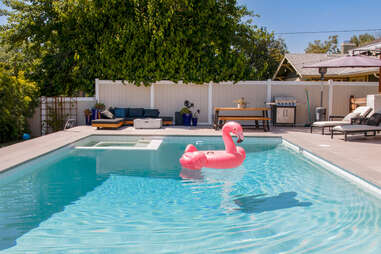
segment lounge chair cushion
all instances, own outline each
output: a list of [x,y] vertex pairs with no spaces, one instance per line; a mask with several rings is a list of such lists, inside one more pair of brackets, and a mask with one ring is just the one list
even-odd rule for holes
[[156,118],[158,117],[160,113],[158,109],[144,109],[144,117],[148,118],[148,117],[152,118]]
[[359,106],[361,107],[357,107],[353,112],[360,113],[359,117],[363,117],[362,118],[367,116],[372,110],[372,108],[367,106]]
[[129,115],[128,108],[116,108],[114,109],[115,115],[115,117],[119,118],[123,118],[128,116]]
[[144,117],[144,108],[129,108],[129,112],[128,116],[133,118],[140,117]]
[[122,120],[123,122],[123,118],[116,118],[112,119],[100,119],[92,120],[92,123],[95,124],[117,124],[121,122]]
[[356,112],[354,111],[346,115],[343,119],[343,121],[351,121],[352,118],[355,118],[360,117],[360,112]]
[[101,118],[106,119],[114,119],[114,115],[108,110],[105,110],[100,113],[101,114]]
[[349,124],[350,126],[351,122],[349,121],[317,121],[312,124],[312,126],[317,127],[331,127],[339,125],[347,125]]
[[347,132],[354,132],[369,131],[380,130],[381,132],[381,126],[362,125],[361,125],[357,124],[355,125],[351,125],[337,126],[333,128],[334,131]]
[[377,126],[380,125],[381,121],[381,113],[374,113],[370,118],[366,120],[365,124],[373,126]]
[[352,112],[346,115],[343,120],[345,121],[349,121],[353,118],[361,117],[362,118],[366,117],[370,112],[372,109],[371,107],[365,106],[361,106],[359,107],[358,107]]

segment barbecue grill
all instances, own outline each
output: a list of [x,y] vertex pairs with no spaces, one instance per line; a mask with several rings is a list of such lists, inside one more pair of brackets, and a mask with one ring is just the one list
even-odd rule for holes
[[272,120],[273,126],[278,126],[282,125],[289,126],[295,126],[296,120],[296,101],[295,97],[285,96],[275,96],[274,99],[272,103],[268,103],[271,105],[272,111]]

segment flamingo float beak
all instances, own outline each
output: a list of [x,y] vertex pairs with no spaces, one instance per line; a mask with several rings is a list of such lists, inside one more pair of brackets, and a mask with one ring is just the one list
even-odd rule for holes
[[238,133],[236,134],[238,138],[237,143],[239,143],[243,142],[244,138],[243,133]]

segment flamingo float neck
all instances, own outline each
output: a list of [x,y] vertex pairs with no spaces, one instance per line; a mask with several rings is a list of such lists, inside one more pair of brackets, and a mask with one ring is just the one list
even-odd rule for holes
[[225,151],[228,153],[236,153],[237,151],[236,146],[230,134],[230,128],[227,128],[227,126],[223,126],[226,127],[222,129],[222,133],[223,139],[225,146]]

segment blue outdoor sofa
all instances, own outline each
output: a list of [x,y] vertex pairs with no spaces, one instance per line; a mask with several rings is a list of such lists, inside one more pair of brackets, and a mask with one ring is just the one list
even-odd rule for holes
[[165,116],[159,116],[160,114],[159,109],[130,108],[121,108],[117,107],[115,108],[110,108],[110,112],[112,113],[112,117],[110,119],[110,115],[101,112],[101,119],[97,119],[92,121],[92,126],[99,128],[118,128],[123,125],[133,125],[133,119],[156,118],[161,118],[164,125],[173,125],[173,117]]

